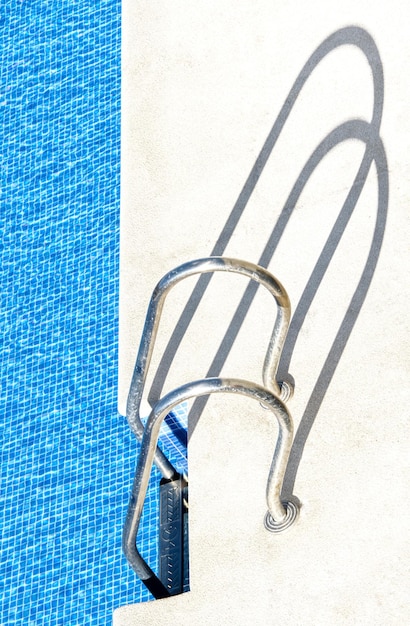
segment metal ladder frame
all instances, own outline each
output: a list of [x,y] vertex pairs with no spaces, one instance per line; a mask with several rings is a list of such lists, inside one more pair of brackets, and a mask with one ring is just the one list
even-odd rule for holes
[[[277,382],[277,369],[289,326],[291,310],[288,295],[279,281],[265,269],[254,264],[236,259],[221,257],[207,257],[186,263],[167,273],[155,287],[149,305],[127,402],[127,419],[131,429],[142,443],[123,532],[123,551],[131,566],[154,596],[160,598],[182,592],[181,583],[175,585],[171,580],[162,580],[155,574],[142,557],[136,545],[136,540],[152,466],[154,461],[163,476],[161,483],[172,483],[179,492],[187,488],[186,478],[182,478],[157,445],[161,425],[167,414],[176,406],[189,399],[216,393],[234,393],[253,398],[272,412],[279,425],[279,433],[267,482],[266,496],[268,509],[265,519],[265,527],[274,532],[281,532],[290,526],[298,516],[298,507],[294,501],[281,502],[280,494],[293,439],[293,420],[284,402],[289,398],[293,390],[289,384]],[[181,386],[158,399],[154,405],[144,427],[140,413],[140,407],[164,302],[169,291],[182,280],[193,275],[218,271],[238,273],[264,286],[276,300],[277,314],[265,358],[262,373],[263,385],[235,378],[205,378]],[[178,577],[181,582],[183,577],[181,572]]]

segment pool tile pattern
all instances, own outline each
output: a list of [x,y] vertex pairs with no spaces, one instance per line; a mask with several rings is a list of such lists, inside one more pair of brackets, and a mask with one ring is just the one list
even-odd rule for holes
[[[1,68],[2,153],[1,250],[1,362],[2,380],[1,505],[0,624],[74,626],[111,624],[113,609],[126,603],[147,600],[149,596],[121,553],[121,534],[139,448],[123,417],[116,412],[117,374],[120,127],[120,48],[121,6],[119,0],[89,0],[62,2],[55,0],[10,0],[4,3],[0,17],[2,59]],[[154,472],[140,538],[145,556],[155,566],[156,556],[157,476]],[[183,458],[183,451],[164,426],[163,445],[174,457]]]

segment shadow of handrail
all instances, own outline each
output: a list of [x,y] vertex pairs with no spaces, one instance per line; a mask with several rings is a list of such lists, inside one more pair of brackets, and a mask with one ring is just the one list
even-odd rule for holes
[[[373,161],[376,166],[378,185],[378,202],[376,223],[370,249],[363,272],[307,404],[298,430],[295,437],[284,485],[284,494],[291,494],[305,443],[364,301],[372,279],[380,252],[385,228],[388,202],[388,176],[386,155],[379,135],[384,96],[383,68],[378,50],[372,37],[363,29],[355,26],[350,26],[334,32],[317,48],[305,64],[293,85],[226,222],[211,252],[212,257],[222,255],[226,248],[244,211],[284,126],[302,89],[315,68],[332,50],[345,45],[354,45],[363,52],[371,69],[373,80],[373,109],[371,122],[355,119],[343,123],[328,134],[319,144],[306,162],[295,182],[257,263],[263,267],[268,266],[283,234],[297,201],[311,176],[325,156],[336,146],[349,139],[361,140],[366,146],[363,158],[348,194],[295,310],[279,368],[280,377],[286,377],[297,338],[311,304],[360,197]],[[178,321],[161,359],[149,393],[149,400],[159,398],[175,354],[185,334],[211,279],[211,275],[204,275],[198,280]],[[206,375],[211,378],[219,375],[255,296],[258,286],[251,282],[246,289]],[[208,398],[203,396],[195,401],[190,412],[189,420],[192,433]]]

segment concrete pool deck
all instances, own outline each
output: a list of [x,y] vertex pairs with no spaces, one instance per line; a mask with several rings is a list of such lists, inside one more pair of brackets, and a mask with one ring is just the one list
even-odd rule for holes
[[[278,431],[263,409],[246,399],[214,397],[191,422],[189,448],[191,592],[168,599],[122,607],[114,612],[113,626],[196,624],[327,624],[402,624],[410,620],[408,595],[410,544],[408,409],[409,405],[410,341],[408,309],[410,252],[408,149],[410,92],[404,75],[410,56],[405,2],[396,0],[387,8],[365,1],[290,3],[280,6],[264,0],[189,3],[181,0],[171,3],[123,3],[123,97],[119,410],[122,414],[149,298],[158,279],[180,263],[212,254],[234,257],[264,265],[283,283],[292,301],[293,317],[281,367],[295,379],[295,394],[288,404],[294,419],[296,433],[283,493],[296,495],[302,503],[300,520],[284,534],[272,535],[263,527],[266,481]],[[260,382],[263,359],[276,308],[261,288],[249,303],[240,300],[247,283],[238,276],[214,276],[195,311],[182,313],[196,281],[177,287],[167,302],[152,368],[153,373],[180,317],[192,319],[181,341],[174,339],[177,355],[156,385],[166,390],[203,376],[223,374]]]

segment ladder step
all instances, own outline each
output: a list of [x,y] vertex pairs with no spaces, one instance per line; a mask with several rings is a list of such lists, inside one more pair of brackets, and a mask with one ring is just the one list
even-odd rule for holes
[[159,514],[159,578],[172,596],[189,590],[188,553],[188,508],[187,504],[188,488],[186,480],[178,474],[172,479],[162,479],[160,483]]

